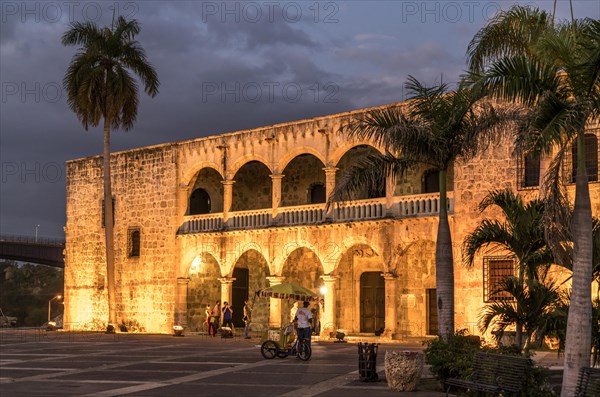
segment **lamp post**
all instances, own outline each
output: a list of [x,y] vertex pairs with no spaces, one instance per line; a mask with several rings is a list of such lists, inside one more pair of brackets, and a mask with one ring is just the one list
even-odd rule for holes
[[39,224],[35,226],[35,241],[37,244],[38,238],[38,230],[40,226]]
[[62,295],[57,295],[48,301],[48,323],[50,323],[51,319],[51,303],[55,300],[61,299],[62,297]]

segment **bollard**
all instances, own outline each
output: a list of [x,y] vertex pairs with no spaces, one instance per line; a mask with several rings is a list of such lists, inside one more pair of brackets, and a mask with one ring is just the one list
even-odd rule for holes
[[378,344],[374,343],[364,343],[366,344],[358,343],[359,363],[359,376],[361,381],[366,382],[373,382],[378,381],[378,376],[376,368],[376,364]]

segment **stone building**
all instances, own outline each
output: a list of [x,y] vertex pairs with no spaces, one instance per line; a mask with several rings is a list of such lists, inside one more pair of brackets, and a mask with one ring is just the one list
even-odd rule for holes
[[[205,307],[219,300],[232,302],[235,322],[240,322],[244,298],[249,297],[254,302],[254,327],[286,322],[292,302],[254,297],[257,290],[283,282],[295,282],[318,291],[324,286],[324,309],[321,315],[322,333],[341,328],[350,334],[371,333],[384,326],[386,338],[432,335],[437,332],[435,270],[435,244],[438,211],[437,172],[426,167],[418,168],[401,180],[388,179],[379,192],[365,192],[328,209],[324,203],[345,171],[360,158],[383,149],[370,142],[350,140],[340,128],[366,109],[214,136],[114,153],[111,160],[115,218],[115,250],[117,315],[130,329],[142,332],[170,333],[174,324],[185,324],[193,330],[202,329]],[[477,318],[493,284],[506,272],[507,259],[501,255],[479,257],[473,269],[462,266],[461,243],[482,216],[476,207],[489,190],[508,187],[527,195],[536,194],[541,160],[521,157],[508,139],[465,164],[455,164],[448,175],[450,225],[454,244],[456,303],[456,326],[477,333]],[[65,326],[75,329],[104,329],[108,315],[103,220],[102,156],[68,161],[65,275]],[[600,211],[597,138],[599,130],[589,131],[590,164],[593,211],[596,216]],[[564,172],[570,182],[571,170]]]

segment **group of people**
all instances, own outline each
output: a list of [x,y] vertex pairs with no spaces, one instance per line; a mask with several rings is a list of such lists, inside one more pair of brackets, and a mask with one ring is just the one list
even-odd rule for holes
[[[213,308],[211,309],[210,305],[207,305],[205,310],[206,320],[208,327],[208,334],[216,337],[218,329],[221,327],[229,327],[233,333],[234,328],[233,323],[233,310],[226,300],[221,307],[221,300],[217,300]],[[243,310],[244,312],[244,318],[243,318],[245,325],[244,334],[244,338],[249,339],[251,338],[249,334],[252,314],[252,308],[249,299],[246,299]]]

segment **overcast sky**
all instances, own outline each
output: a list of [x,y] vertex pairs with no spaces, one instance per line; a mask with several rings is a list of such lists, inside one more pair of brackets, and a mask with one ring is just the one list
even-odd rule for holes
[[[159,95],[153,99],[141,94],[137,123],[129,132],[114,131],[111,148],[116,151],[174,141],[178,141],[400,101],[404,99],[403,84],[409,74],[425,82],[456,81],[465,68],[465,50],[470,39],[498,10],[510,7],[514,1],[266,1],[253,2],[149,1],[57,1],[43,2],[1,1],[0,50],[0,80],[2,86],[0,108],[0,161],[2,169],[0,191],[0,233],[34,235],[38,224],[40,236],[61,237],[65,219],[65,161],[100,154],[102,150],[102,132],[99,127],[85,131],[67,105],[62,87],[63,75],[76,49],[61,46],[60,37],[72,21],[91,21],[103,25],[110,24],[113,13],[138,20],[143,28],[138,38],[156,69],[161,83]],[[573,0],[575,17],[600,18],[600,1]],[[564,19],[569,16],[569,1],[559,1],[557,14]],[[551,11],[553,0],[523,1]]]

